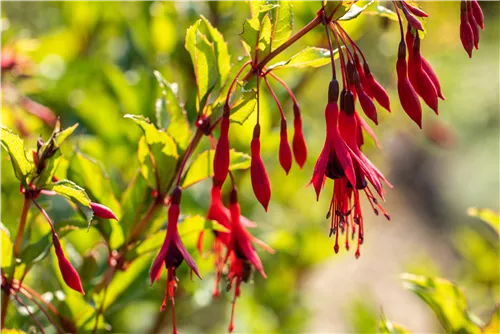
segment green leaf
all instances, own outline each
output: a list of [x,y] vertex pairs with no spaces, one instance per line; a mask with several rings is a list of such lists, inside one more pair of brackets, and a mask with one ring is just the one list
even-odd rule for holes
[[[315,47],[307,47],[290,58],[289,60],[276,63],[268,67],[268,70],[282,68],[299,68],[312,67],[314,68],[323,66],[331,63],[330,51],[327,49]],[[339,58],[338,49],[334,49],[334,59]]]
[[9,232],[2,223],[0,230],[0,234],[1,256],[1,261],[0,259],[2,271],[11,266],[13,255],[13,245],[10,236]]
[[467,214],[472,217],[476,217],[480,219],[484,222],[489,225],[495,230],[497,234],[500,234],[500,214],[490,209],[484,209],[486,208],[480,209],[471,207],[467,210]]
[[208,96],[218,81],[219,79],[217,59],[214,46],[207,38],[206,36],[199,31],[199,26],[202,20],[200,19],[187,30],[185,43],[185,47],[190,54],[192,61],[196,78],[198,101],[198,109],[203,108],[208,97]]
[[364,14],[376,15],[382,17],[384,17],[397,22],[398,20],[397,14],[395,12],[388,8],[379,4],[380,1],[376,1],[370,5],[364,12]]
[[71,135],[78,126],[78,123],[70,127],[63,130],[62,130],[56,126],[56,130],[54,130],[54,132],[51,138],[54,142],[56,147],[60,147],[63,142]]
[[248,118],[257,108],[257,102],[256,93],[252,90],[250,91],[244,92],[236,102],[231,110],[231,114],[230,119],[231,121],[236,123],[243,124]]
[[184,216],[179,222],[178,228],[179,232],[179,235],[182,237],[189,235],[192,233],[198,233],[204,229],[206,219],[202,216],[198,215],[193,215],[195,216]]
[[93,212],[90,206],[90,200],[84,189],[73,182],[68,180],[60,180],[60,181],[46,185],[45,188],[47,190],[51,190],[66,198],[78,206],[85,216],[89,225],[93,217]]
[[98,293],[93,295],[93,299],[96,305],[102,306],[104,310],[108,309],[121,295],[125,293],[132,284],[140,277],[142,273],[148,270],[151,263],[151,256],[144,256],[138,258],[131,263],[125,271],[118,271],[113,278],[107,288],[107,292],[103,289]]
[[379,328],[381,333],[384,334],[407,334],[412,333],[400,325],[387,320],[384,314],[383,313],[379,323]]
[[145,179],[147,180],[151,188],[155,189],[164,194],[168,192],[171,180],[175,173],[178,156],[175,142],[167,133],[157,130],[153,124],[147,119],[142,116],[132,115],[125,115],[125,118],[129,118],[136,122],[142,128],[145,137],[139,141],[138,157],[141,164],[141,170]]
[[272,43],[271,52],[280,46],[291,36],[293,28],[293,18],[292,5],[290,1],[279,1],[279,6],[276,10],[275,18],[273,27],[273,31],[271,45]]
[[251,7],[252,17],[244,22],[243,27],[243,31],[240,35],[244,48],[250,57],[254,57],[256,48],[259,48],[258,57],[261,60],[265,55],[269,53],[271,45],[270,45],[272,29],[272,26],[268,15],[271,10],[279,6],[275,4],[267,4],[264,2],[257,2],[255,3],[251,2]]
[[[214,175],[213,165],[215,150],[208,150],[199,154],[191,164],[182,183],[182,187],[185,188],[212,176]],[[229,170],[240,170],[249,168],[251,160],[250,156],[232,149],[230,152],[230,163]]]
[[500,333],[500,305],[497,304],[493,313],[490,319],[487,324],[483,327],[482,332],[485,333]]
[[[355,1],[323,1],[324,5],[324,9],[325,13],[328,18],[331,16],[332,20],[335,21],[346,14],[350,9],[352,5]],[[333,16],[330,15],[334,12]]]
[[416,294],[425,302],[430,306],[438,318],[447,333],[480,333],[481,329],[477,323],[477,319],[468,312],[466,300],[462,290],[458,286],[447,280],[440,278],[433,278],[408,274],[402,274],[402,278],[404,282],[404,286]]
[[151,199],[149,187],[147,182],[140,171],[138,171],[123,194],[121,199],[122,215],[120,223],[125,232],[126,236],[131,229],[139,220],[142,214],[150,203],[147,201]]
[[166,132],[171,135],[181,150],[185,150],[187,148],[191,134],[185,111],[179,101],[177,94],[172,85],[163,78],[160,72],[154,71],[155,76],[158,81],[162,91],[162,96],[157,100],[156,107],[157,126],[161,129],[166,129]]
[[1,132],[1,144],[3,148],[7,151],[10,157],[11,162],[13,166],[15,174],[18,180],[22,182],[25,187],[28,183],[27,178],[29,174],[30,174],[34,167],[33,163],[28,160],[25,153],[23,140],[18,136],[14,134],[11,130],[2,125],[0,126]]
[[[122,215],[120,205],[114,194],[109,177],[104,170],[101,164],[80,152],[76,152],[72,157],[69,164],[67,173],[68,177],[77,183],[82,184],[93,199],[97,202],[106,206],[112,210],[119,219]],[[99,224],[104,225],[109,225],[110,234],[107,239],[112,249],[118,248],[124,241],[124,236],[122,228],[119,222],[115,220],[104,220]]]
[[201,17],[202,23],[199,27],[204,26],[208,33],[207,35],[213,43],[215,48],[218,67],[219,79],[219,86],[222,87],[226,81],[228,77],[231,67],[230,56],[228,50],[227,44],[224,39],[223,35],[215,28],[211,24],[202,14]]
[[372,1],[365,1],[361,2],[367,4],[362,5],[358,3],[353,4],[347,12],[343,16],[338,19],[340,21],[344,21],[351,20],[357,17],[366,9],[376,1],[374,0],[370,0]]

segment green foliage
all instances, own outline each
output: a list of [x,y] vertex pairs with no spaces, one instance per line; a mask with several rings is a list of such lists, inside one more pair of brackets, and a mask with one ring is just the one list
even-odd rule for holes
[[396,323],[387,320],[384,314],[383,313],[379,323],[379,327],[380,333],[387,334],[409,334],[410,332],[402,326]]
[[467,212],[469,216],[476,217],[480,219],[487,224],[498,234],[500,234],[500,214],[492,210],[488,209],[469,208]]
[[2,223],[0,226],[0,232],[1,258],[0,262],[2,270],[6,270],[6,268],[10,267],[13,255],[13,245],[8,231]]
[[[215,150],[208,150],[199,154],[191,164],[182,183],[183,188],[186,188],[194,184],[214,175],[213,167],[215,152]],[[229,170],[237,170],[248,169],[250,166],[251,158],[246,154],[230,149],[230,161]]]
[[[306,47],[286,61],[279,62],[269,66],[268,69],[289,68],[301,68],[310,67],[314,68],[323,66],[329,64],[331,60],[330,51],[326,49],[315,47]],[[334,49],[334,59],[339,58],[338,49]]]
[[151,188],[159,191],[160,193],[165,194],[169,191],[171,185],[170,182],[176,170],[178,155],[175,141],[165,132],[159,130],[146,118],[142,116],[132,115],[126,115],[125,118],[131,119],[139,125],[142,130],[144,135],[139,142],[138,154],[138,158],[141,165],[141,172]]
[[27,159],[26,154],[24,148],[23,140],[21,139],[10,130],[2,125],[0,128],[1,130],[1,141],[2,147],[6,150],[10,157],[11,162],[16,176],[18,180],[22,182],[23,186],[27,186],[27,179],[34,167],[32,162]]
[[463,292],[458,286],[447,280],[440,278],[433,278],[408,274],[403,274],[402,277],[405,287],[416,294],[431,307],[438,318],[441,324],[448,333],[480,333],[481,329],[477,318],[471,315],[467,307],[467,303]]
[[45,189],[53,191],[62,196],[66,198],[70,201],[77,205],[78,207],[83,213],[88,222],[89,226],[91,221],[93,217],[93,212],[90,206],[91,201],[84,189],[73,182],[68,180],[60,180],[60,181],[46,185]]

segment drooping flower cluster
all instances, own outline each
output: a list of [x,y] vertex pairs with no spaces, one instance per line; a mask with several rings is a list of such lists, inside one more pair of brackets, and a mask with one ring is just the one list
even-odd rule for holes
[[484,29],[484,18],[482,10],[480,6],[476,0],[469,0],[467,1],[461,1],[460,16],[460,38],[463,46],[470,58],[474,47],[477,51],[479,47],[479,28]]
[[[355,258],[360,257],[360,247],[364,240],[364,220],[361,208],[361,198],[363,192],[376,215],[382,214],[389,220],[389,215],[380,205],[379,200],[384,200],[384,186],[392,187],[386,178],[362,152],[366,133],[379,145],[373,131],[360,111],[375,124],[379,124],[377,104],[391,113],[391,104],[387,92],[374,77],[363,52],[337,21],[331,20],[339,6],[327,16],[324,8],[317,13],[325,29],[331,56],[332,77],[328,89],[328,100],[324,112],[326,131],[325,142],[315,165],[313,174],[310,182],[318,199],[328,178],[333,180],[333,192],[327,214],[330,221],[330,236],[335,236],[334,252],[340,252],[340,234],[345,235],[345,248],[350,249],[350,238],[356,240]],[[215,145],[214,172],[210,206],[206,218],[218,222],[219,228],[213,230],[214,238],[212,248],[215,270],[214,298],[220,295],[220,285],[227,264],[228,289],[235,288],[229,332],[234,329],[234,311],[236,298],[240,295],[240,284],[249,280],[251,272],[255,269],[266,278],[262,263],[252,244],[257,244],[269,252],[274,251],[253,236],[245,229],[254,225],[241,215],[233,176],[230,171],[230,143],[229,138],[231,107],[230,101],[234,87],[244,69],[251,66],[250,73],[256,76],[257,118],[250,144],[251,161],[250,170],[252,187],[256,198],[267,212],[272,194],[270,182],[261,154],[260,104],[259,99],[261,92],[259,84],[263,79],[275,102],[280,116],[280,137],[278,161],[287,175],[292,167],[292,153],[301,169],[307,160],[307,149],[303,132],[300,107],[291,89],[274,73],[254,60],[245,63],[229,86],[221,117],[216,121],[220,123],[220,135]],[[401,37],[397,54],[396,66],[398,95],[403,110],[418,126],[422,128],[422,108],[420,99],[437,114],[438,110],[438,98],[445,100],[437,75],[421,53],[422,18],[429,16],[415,4],[405,1],[394,1],[393,5],[398,18]],[[151,269],[151,282],[158,278],[163,264],[167,269],[167,290],[162,307],[163,311],[169,298],[174,306],[174,293],[176,286],[175,269],[185,260],[194,272],[199,276],[195,263],[182,244],[177,229],[181,189],[176,187],[171,197],[166,239]],[[286,115],[268,80],[268,74],[281,84],[288,93],[293,103],[294,131],[292,146],[288,140]],[[472,22],[483,29],[482,13],[476,1],[462,2],[462,24]],[[222,202],[222,188],[229,174],[232,185],[228,209]],[[469,34],[460,26],[463,45],[468,50],[464,40],[477,46],[479,38],[473,31]],[[337,44],[340,64],[341,79],[337,80],[336,69],[334,61],[333,41]],[[202,230],[198,240],[198,250],[202,251],[204,234]],[[407,24],[406,35],[403,26],[404,18]]]

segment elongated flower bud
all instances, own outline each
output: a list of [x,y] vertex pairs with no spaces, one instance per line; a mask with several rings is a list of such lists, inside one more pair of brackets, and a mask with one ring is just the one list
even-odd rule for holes
[[214,159],[214,180],[217,185],[222,186],[228,174],[230,157],[230,148],[228,135],[229,131],[229,106],[226,105],[224,113],[221,122],[221,127],[220,136],[216,147]]
[[56,255],[58,259],[58,264],[63,278],[66,284],[72,289],[81,293],[81,294],[85,294],[81,282],[80,278],[77,272],[65,256],[63,251],[57,234],[53,230],[52,234],[53,238],[53,242],[55,249]]
[[364,70],[367,80],[370,84],[371,91],[376,101],[384,108],[388,111],[390,112],[390,102],[389,97],[387,93],[383,87],[376,81],[371,73],[367,63],[365,61],[364,66]]
[[362,108],[367,117],[371,120],[376,124],[378,125],[377,113],[375,105],[369,97],[360,86],[357,90],[359,101]]
[[404,6],[413,14],[419,17],[428,17],[428,14],[419,8],[405,1],[403,6]]
[[410,82],[414,88],[418,95],[418,93],[417,72],[419,71],[418,67],[416,65],[415,60],[413,54],[414,37],[412,33],[411,32],[411,27],[409,24],[408,27],[406,35],[406,42],[408,53],[408,78]]
[[468,19],[467,8],[467,4],[464,0],[461,3],[461,11],[460,34],[460,38],[463,46],[471,59],[472,53],[474,42],[473,31]]
[[271,189],[269,179],[263,162],[261,158],[260,151],[260,126],[261,125],[257,124],[254,129],[253,138],[251,144],[251,164],[250,171],[253,190],[256,197],[263,207],[267,211],[271,195]]
[[484,29],[484,16],[481,8],[479,4],[476,0],[472,0],[471,3],[472,10],[476,23],[481,27],[479,28]]
[[416,72],[417,87],[418,87],[417,93],[422,97],[426,104],[438,115],[438,94],[436,89],[432,81],[425,71],[422,67],[422,60],[420,52],[420,39],[417,32],[413,46],[413,60]]
[[285,119],[282,119],[281,122],[280,137],[279,156],[279,160],[282,167],[288,176],[288,174],[291,168],[292,162],[292,154],[287,135],[287,124]]
[[300,109],[298,105],[294,103],[294,135],[292,143],[293,151],[294,156],[296,161],[300,168],[302,168],[306,161],[307,157],[307,148],[302,128],[302,122],[301,118]]
[[479,38],[480,40],[479,31],[479,27],[477,23],[473,14],[472,10],[469,10],[468,13],[468,18],[470,25],[472,29],[473,35],[474,46],[478,51],[479,43]]
[[407,6],[406,8],[403,4],[402,9],[408,22],[414,29],[423,31],[424,30],[422,24],[413,14],[408,11]]
[[398,78],[398,92],[401,104],[403,108],[410,118],[421,128],[421,121],[422,117],[421,106],[417,95],[411,84],[408,79],[407,74],[407,66],[405,57],[406,53],[405,47],[405,43],[401,41],[399,48],[398,58],[396,66]]
[[90,205],[92,209],[95,216],[104,219],[111,219],[118,220],[118,219],[111,209],[101,204],[92,202],[91,201]]
[[422,67],[432,81],[437,91],[439,97],[443,100],[445,100],[445,98],[443,94],[442,93],[440,83],[438,78],[431,66],[423,56],[422,58]]
[[361,64],[358,56],[357,53],[354,53],[354,57],[355,65],[357,72],[358,72],[359,80],[364,91],[370,98],[374,96],[371,90],[371,85],[368,81],[366,77],[365,73]]

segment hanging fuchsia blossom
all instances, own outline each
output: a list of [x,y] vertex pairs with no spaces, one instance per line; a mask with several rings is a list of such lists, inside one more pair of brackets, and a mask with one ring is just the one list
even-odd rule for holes
[[150,275],[151,284],[160,277],[162,265],[167,269],[167,286],[165,296],[160,310],[165,311],[167,300],[170,299],[172,306],[173,333],[177,333],[175,318],[175,291],[177,287],[177,281],[176,270],[182,263],[185,260],[195,274],[201,279],[198,269],[195,262],[181,241],[178,231],[178,220],[180,213],[180,204],[182,191],[180,187],[176,187],[173,192],[171,198],[170,206],[168,210],[168,220],[167,231],[164,242],[151,268]]

